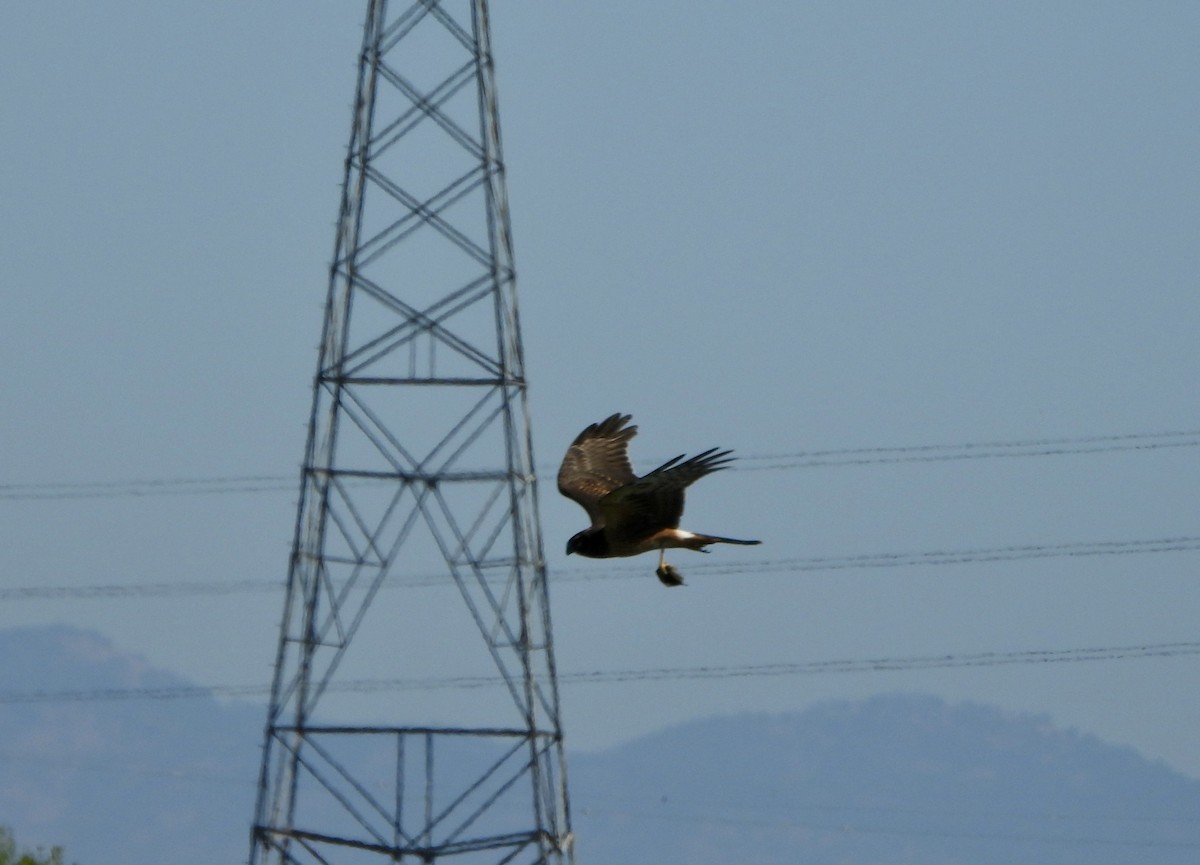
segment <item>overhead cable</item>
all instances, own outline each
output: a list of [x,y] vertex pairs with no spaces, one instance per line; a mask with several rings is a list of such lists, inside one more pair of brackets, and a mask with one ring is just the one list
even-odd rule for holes
[[[564,685],[627,683],[631,682],[775,677],[780,676],[913,671],[919,670],[1075,663],[1200,655],[1200,640],[1066,649],[998,651],[910,656],[897,656],[797,662],[561,672],[557,680]],[[269,684],[201,686],[197,685],[71,690],[15,690],[0,692],[0,704],[236,697],[259,697],[271,693]],[[325,691],[343,693],[371,693],[430,690],[465,690],[504,685],[504,679],[497,675],[412,679],[374,678],[330,682]]]
[[[799,557],[731,562],[693,562],[688,569],[689,573],[712,575],[816,572],[852,569],[870,569],[981,563],[1061,557],[1086,557],[1200,551],[1200,536],[1171,536],[1162,538],[1010,545],[994,547],[872,553],[840,556]],[[281,591],[286,587],[281,580],[244,580],[168,583],[129,583],[75,586],[65,585],[34,585],[0,588],[0,601],[135,598],[227,595],[245,593],[269,593]],[[555,582],[576,582],[643,578],[646,568],[633,565],[553,570],[548,577]],[[381,587],[410,589],[455,585],[447,573],[430,573],[415,575],[396,575],[387,579]]]
[[[811,450],[770,454],[740,454],[731,469],[757,471],[915,462],[929,462],[1093,454],[1126,451],[1147,451],[1200,446],[1200,429],[1093,436],[897,446]],[[283,475],[254,475],[205,478],[173,478],[72,482],[36,482],[0,484],[0,500],[49,500],[184,495],[215,495],[297,491],[298,477]],[[553,466],[540,466],[539,473],[549,476],[557,469]]]

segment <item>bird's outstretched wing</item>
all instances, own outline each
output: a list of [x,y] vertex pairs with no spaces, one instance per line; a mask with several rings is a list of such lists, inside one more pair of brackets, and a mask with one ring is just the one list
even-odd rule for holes
[[687,487],[703,476],[727,467],[732,460],[731,451],[713,448],[685,460],[683,454],[673,458],[646,475],[616,489],[601,500],[599,507],[609,534],[618,545],[623,541],[648,537],[663,529],[678,528],[684,507],[684,492]]
[[637,426],[626,426],[632,416],[617,413],[600,422],[591,424],[576,437],[565,455],[557,477],[558,489],[565,496],[579,503],[587,512],[594,527],[603,525],[604,517],[599,506],[600,500],[615,490],[636,480],[627,455],[628,442],[637,432]]

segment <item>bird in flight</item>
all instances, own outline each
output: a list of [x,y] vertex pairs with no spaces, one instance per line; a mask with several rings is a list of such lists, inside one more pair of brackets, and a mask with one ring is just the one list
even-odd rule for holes
[[761,542],[694,533],[679,529],[686,488],[701,477],[727,467],[732,451],[713,448],[686,459],[682,453],[640,478],[633,472],[626,450],[638,427],[627,425],[632,416],[618,413],[585,428],[569,446],[556,479],[560,493],[583,506],[592,524],[570,538],[565,551],[593,558],[626,557],[656,550],[660,553],[656,575],[665,586],[683,585],[683,578],[675,567],[664,562],[666,548],[684,548],[708,553],[705,547],[715,543],[754,545]]

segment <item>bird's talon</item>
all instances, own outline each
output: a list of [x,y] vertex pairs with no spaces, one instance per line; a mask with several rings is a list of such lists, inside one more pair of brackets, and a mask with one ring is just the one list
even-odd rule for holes
[[657,568],[655,573],[659,580],[665,585],[669,587],[679,586],[685,584],[681,574],[674,566],[664,563]]

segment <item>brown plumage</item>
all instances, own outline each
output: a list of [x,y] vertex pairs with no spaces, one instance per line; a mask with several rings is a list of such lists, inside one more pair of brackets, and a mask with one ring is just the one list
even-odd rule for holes
[[706,552],[705,547],[714,543],[753,545],[761,542],[698,534],[679,529],[686,488],[704,475],[726,468],[732,459],[730,450],[710,449],[685,460],[682,453],[642,477],[635,475],[627,455],[628,442],[636,435],[637,426],[627,426],[632,416],[617,414],[590,425],[579,434],[568,449],[557,476],[559,492],[583,506],[592,524],[569,540],[565,551],[595,558],[632,556],[658,549],[660,556],[656,575],[668,587],[684,584],[679,572],[665,561],[666,548],[684,548]]

